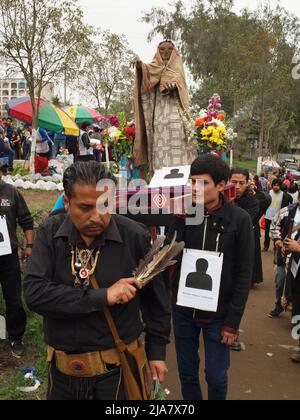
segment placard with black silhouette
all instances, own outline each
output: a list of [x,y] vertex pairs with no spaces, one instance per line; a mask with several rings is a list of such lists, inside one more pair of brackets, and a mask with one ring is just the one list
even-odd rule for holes
[[3,256],[12,254],[11,244],[9,235],[8,230],[6,218],[0,216],[0,256]]
[[223,254],[214,252],[184,249],[181,271],[180,281],[177,302],[179,306],[187,307],[208,312],[217,312],[218,306],[221,280],[223,265]]
[[186,186],[188,182],[190,174],[191,166],[187,166],[169,167],[165,167],[155,172],[155,173],[152,179],[149,187],[153,189],[157,188],[168,187]]

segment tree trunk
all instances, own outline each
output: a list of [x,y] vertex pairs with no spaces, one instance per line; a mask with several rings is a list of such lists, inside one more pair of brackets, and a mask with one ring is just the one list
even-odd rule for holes
[[36,146],[37,140],[38,120],[38,115],[36,112],[36,110],[33,110],[32,121],[32,142],[31,146],[30,163],[30,174],[34,175],[35,173],[35,164]]
[[97,97],[98,107],[98,111],[100,114],[101,110],[101,105],[99,97]]
[[68,83],[67,76],[67,72],[65,69],[64,74],[64,105],[67,106],[67,87]]
[[262,88],[262,102],[261,107],[262,105],[261,116],[261,124],[260,128],[259,145],[259,156],[262,156],[263,152],[264,141],[265,125],[265,98],[264,85],[264,81],[263,79]]

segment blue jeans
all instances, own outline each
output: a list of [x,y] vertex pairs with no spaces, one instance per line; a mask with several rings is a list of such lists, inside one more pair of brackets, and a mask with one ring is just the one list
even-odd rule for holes
[[183,315],[175,309],[173,312],[173,319],[177,358],[183,398],[187,401],[199,401],[203,400],[199,377],[200,363],[199,351],[201,330],[203,333],[205,348],[205,365],[206,381],[208,385],[208,399],[214,401],[221,400],[226,400],[228,389],[228,371],[230,367],[230,349],[221,343],[221,333],[225,322],[214,322],[210,324],[205,324],[198,322]]
[[278,268],[275,279],[276,289],[276,309],[280,311],[282,308],[282,298],[284,294],[284,290],[286,275],[286,270],[284,265],[282,266],[278,266]]

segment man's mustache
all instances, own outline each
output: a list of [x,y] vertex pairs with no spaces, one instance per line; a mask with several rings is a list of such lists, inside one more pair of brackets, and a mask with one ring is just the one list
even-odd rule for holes
[[88,229],[92,229],[101,228],[105,225],[103,223],[99,222],[100,223],[97,223],[86,225],[86,227],[84,228]]

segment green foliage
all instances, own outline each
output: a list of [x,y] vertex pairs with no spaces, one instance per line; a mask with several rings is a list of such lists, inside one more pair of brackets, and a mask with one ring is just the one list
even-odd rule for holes
[[[85,64],[80,76],[79,87],[85,96],[97,102],[98,108],[104,115],[113,114],[121,109],[130,114],[130,102],[132,97],[134,76],[134,72],[130,67],[130,63],[134,60],[135,55],[129,47],[125,36],[112,33],[108,31],[97,33],[97,41],[91,48],[94,52],[92,56],[85,60]],[[116,105],[119,107],[117,110]]]
[[23,165],[17,165],[14,169],[12,175],[14,176],[19,175],[24,176],[29,175],[29,171],[25,169]]
[[257,161],[255,160],[234,160],[233,166],[235,167],[248,169],[252,175],[255,175],[257,171]]

